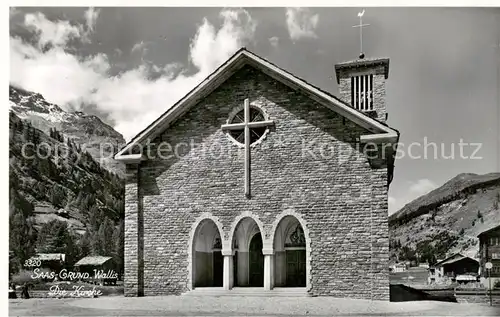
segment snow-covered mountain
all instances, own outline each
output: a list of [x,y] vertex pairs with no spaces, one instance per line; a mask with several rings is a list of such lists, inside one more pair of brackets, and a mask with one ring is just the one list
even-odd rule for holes
[[41,94],[35,92],[31,92],[14,86],[9,86],[9,102],[10,110],[16,114],[21,119],[30,121],[33,126],[48,134],[50,130],[54,128],[61,132],[67,138],[79,145],[104,167],[109,170],[116,173],[120,176],[124,176],[124,165],[113,160],[113,153],[123,146],[125,142],[123,136],[101,120],[100,118],[94,115],[88,115],[82,112],[67,112],[62,109],[58,105],[47,102]]

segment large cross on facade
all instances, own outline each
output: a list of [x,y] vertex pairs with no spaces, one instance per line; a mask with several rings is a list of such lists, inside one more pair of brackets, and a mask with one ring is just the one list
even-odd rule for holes
[[268,127],[274,124],[272,120],[254,121],[251,120],[249,99],[248,98],[244,100],[244,118],[243,122],[239,123],[234,123],[222,125],[222,130],[244,130],[244,147],[245,151],[244,170],[244,181],[245,197],[250,198],[251,193],[250,186],[251,178],[250,174],[251,168],[251,137],[252,129],[266,127]]

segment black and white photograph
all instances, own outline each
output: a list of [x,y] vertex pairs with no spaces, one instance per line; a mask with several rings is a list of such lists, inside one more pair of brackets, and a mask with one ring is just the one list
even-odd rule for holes
[[9,62],[8,149],[8,188],[3,189],[9,212],[4,231],[8,233],[4,287],[9,316],[500,316],[500,6],[413,6],[313,3],[265,3],[203,4],[135,3],[68,6],[9,5]]

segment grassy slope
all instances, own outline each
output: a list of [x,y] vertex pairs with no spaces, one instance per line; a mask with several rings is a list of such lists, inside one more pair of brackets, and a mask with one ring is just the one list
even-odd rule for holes
[[[446,232],[457,238],[457,243],[449,248],[449,253],[462,252],[469,256],[476,257],[478,250],[478,243],[477,234],[500,223],[500,210],[498,206],[498,195],[500,195],[500,173],[491,173],[486,175],[466,174],[461,174],[446,183],[442,186],[425,195],[420,197],[408,204],[390,217],[390,233],[391,239],[400,241],[402,245],[413,246],[418,242],[427,239],[436,239],[441,233]],[[392,249],[392,253],[399,251]]]

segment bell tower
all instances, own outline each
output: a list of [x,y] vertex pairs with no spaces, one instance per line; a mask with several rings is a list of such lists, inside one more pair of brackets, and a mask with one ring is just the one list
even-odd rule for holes
[[389,72],[389,58],[382,58],[368,59],[360,58],[356,60],[340,63],[335,65],[336,75],[340,93],[340,98],[357,110],[362,112],[380,121],[385,123],[388,116],[386,108],[386,82]]
[[382,122],[386,123],[388,115],[386,108],[386,82],[389,72],[389,58],[375,58],[365,59],[365,55],[363,51],[363,27],[369,26],[369,24],[363,24],[362,20],[365,10],[362,11],[358,13],[359,20],[359,24],[352,27],[359,28],[360,36],[360,54],[358,59],[352,61],[344,62],[335,65],[336,77],[340,92],[340,98],[355,109],[364,113]]

